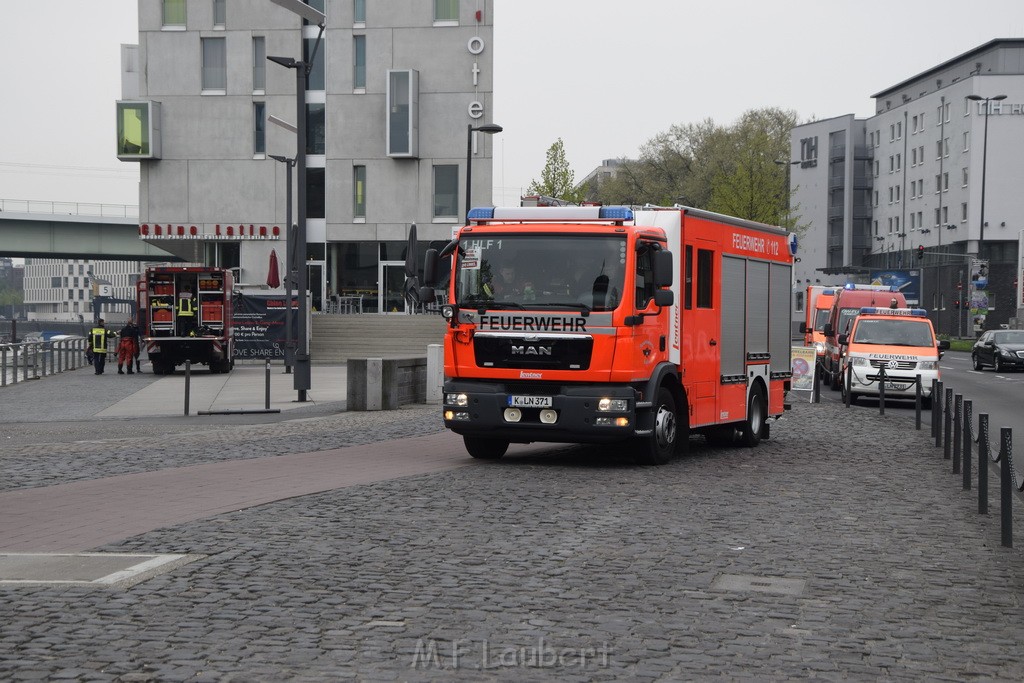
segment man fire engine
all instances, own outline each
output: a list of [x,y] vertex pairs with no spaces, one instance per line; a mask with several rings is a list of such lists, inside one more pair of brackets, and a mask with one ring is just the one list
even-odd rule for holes
[[[444,250],[426,252],[425,283],[437,283],[441,259],[451,256],[447,304],[441,309],[449,324],[445,339],[444,425],[462,435],[473,458],[500,459],[511,442],[631,442],[638,462],[660,465],[685,448],[691,432],[731,441],[738,431],[744,444],[753,446],[769,434],[767,421],[782,414],[790,379],[790,310],[792,257],[787,233],[778,228],[690,208],[644,210],[636,213],[625,207],[519,207],[472,209],[468,224]],[[497,282],[510,264],[516,283]],[[434,287],[425,287],[421,294],[428,302],[434,300]]]

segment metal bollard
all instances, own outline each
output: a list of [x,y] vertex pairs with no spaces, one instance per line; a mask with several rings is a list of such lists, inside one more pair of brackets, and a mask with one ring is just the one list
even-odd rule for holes
[[845,395],[845,406],[849,408],[852,401],[852,394],[851,390],[852,384],[852,365],[848,365],[845,373],[845,378],[840,381],[845,381],[845,386],[846,390]]
[[270,397],[271,389],[270,391],[271,373],[271,362],[267,358],[265,366],[265,409],[269,410],[271,398]]
[[941,409],[942,381],[933,378],[932,384],[931,399],[931,434],[935,441],[935,446],[939,447],[941,443],[940,421]]
[[962,440],[963,396],[956,393],[955,400],[953,422],[954,420],[952,473],[960,473],[961,442]]
[[6,387],[7,383],[7,355],[8,349],[5,345],[3,348],[0,348],[0,387]]
[[988,514],[988,465],[990,456],[989,445],[989,415],[982,412],[979,416],[979,438],[978,461],[978,514]]
[[947,387],[945,396],[944,419],[944,459],[949,459],[951,446],[950,441],[953,395],[953,390]]
[[963,448],[963,454],[962,467],[963,473],[962,486],[963,490],[971,490],[971,462],[972,424],[972,400],[965,400],[963,405],[964,415]]
[[922,390],[922,378],[920,374],[917,374],[915,381],[915,429],[920,431],[921,427]]
[[185,364],[185,380],[184,403],[184,415],[189,417],[190,387],[190,378],[191,376],[190,361],[186,359]]
[[813,373],[812,403],[820,403],[820,374],[821,370],[819,361],[815,361]]
[[1012,476],[1010,460],[1012,456],[1012,429],[1004,426],[1001,430],[1001,444],[999,456],[1001,467],[1000,471],[1001,481],[1001,518],[1002,546],[1007,547],[1013,547],[1012,536]]
[[879,389],[878,393],[879,399],[879,415],[885,415],[885,389],[886,375],[884,366],[879,368]]

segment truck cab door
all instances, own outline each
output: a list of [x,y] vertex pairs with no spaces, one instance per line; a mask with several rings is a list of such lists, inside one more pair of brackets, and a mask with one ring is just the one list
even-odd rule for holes
[[672,307],[659,307],[655,302],[655,293],[658,289],[654,277],[654,261],[655,246],[649,242],[641,242],[637,244],[633,295],[629,302],[634,312],[633,342],[632,346],[634,357],[633,366],[636,379],[646,378],[655,364],[667,358],[669,340],[667,318]]
[[691,413],[691,426],[718,423],[717,402],[720,375],[721,325],[717,282],[721,276],[717,272],[720,256],[713,242],[699,239],[685,246],[683,263],[684,277],[684,300],[681,318],[682,330],[682,357],[684,384],[687,388]]

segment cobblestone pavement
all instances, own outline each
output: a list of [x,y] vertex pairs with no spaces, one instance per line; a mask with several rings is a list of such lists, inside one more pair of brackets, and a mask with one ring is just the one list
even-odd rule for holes
[[[667,681],[717,678],[771,680],[1022,680],[1024,624],[1020,617],[1024,564],[1019,550],[1000,548],[997,495],[990,516],[977,516],[975,494],[963,491],[940,452],[903,412],[800,403],[773,430],[772,438],[755,449],[709,446],[694,438],[692,453],[661,468],[635,467],[614,448],[554,447],[546,454],[510,455],[502,461],[296,498],[153,532],[102,548],[106,551],[197,553],[206,558],[125,590],[51,586],[0,587],[0,679],[164,681],[492,680]],[[343,436],[374,439],[391,427],[395,414],[377,413],[216,430],[182,439],[181,448],[199,458],[204,439],[237,444],[235,453],[287,451]],[[36,464],[60,470],[59,481],[76,476],[71,462],[97,457],[89,477],[115,473],[132,448],[120,440],[97,454],[90,444],[64,443],[62,454]],[[147,466],[178,462],[172,439]],[[410,410],[431,425],[437,408]],[[24,452],[18,471],[29,471],[35,454]],[[18,487],[48,482],[25,473]]]

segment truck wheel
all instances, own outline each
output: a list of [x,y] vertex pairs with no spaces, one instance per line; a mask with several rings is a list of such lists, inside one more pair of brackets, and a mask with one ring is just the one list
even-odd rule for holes
[[741,428],[741,442],[750,448],[759,444],[765,424],[765,420],[767,412],[765,401],[761,388],[759,386],[751,392],[748,405],[747,417]]
[[498,460],[505,454],[510,443],[504,440],[481,437],[464,436],[464,443],[468,452],[473,458],[489,460]]
[[668,463],[675,451],[678,435],[676,421],[676,411],[675,402],[671,393],[667,388],[661,387],[658,391],[654,409],[654,423],[652,433],[646,436],[639,437],[634,445],[634,459],[638,464],[647,465],[662,465]]

